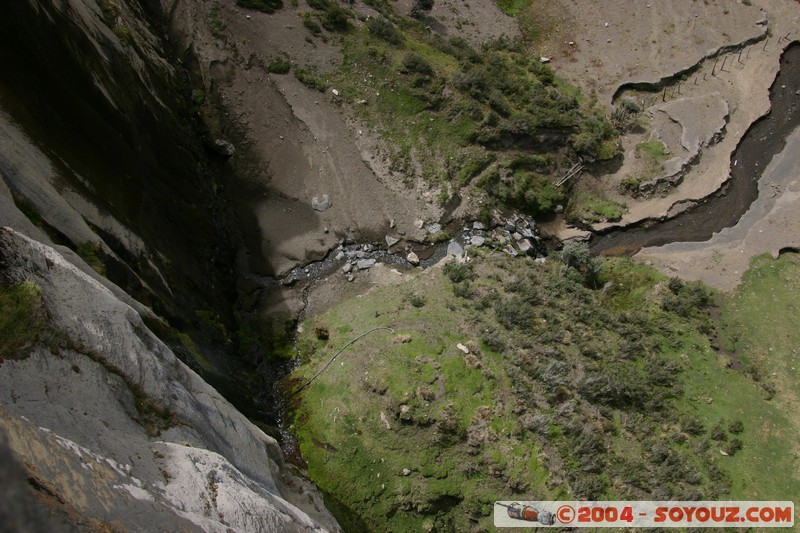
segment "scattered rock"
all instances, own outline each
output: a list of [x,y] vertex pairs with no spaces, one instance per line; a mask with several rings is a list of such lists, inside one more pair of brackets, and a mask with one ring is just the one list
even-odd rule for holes
[[526,254],[530,252],[533,248],[530,242],[526,239],[522,239],[517,243],[520,251]]
[[399,242],[399,239],[386,234],[385,239],[387,246],[390,248]]
[[413,225],[418,229],[422,229],[424,226],[424,221],[420,219],[418,219],[414,221]]
[[396,337],[396,342],[403,344],[405,344],[411,342],[412,338],[410,335],[406,334],[401,334]]
[[480,361],[475,355],[470,353],[466,355],[464,359],[466,365],[470,368],[482,368]]
[[333,88],[332,87],[331,92],[334,96],[339,96],[339,91],[337,89]]
[[725,451],[721,449],[719,451],[722,456],[730,456],[728,455],[730,454]]
[[380,418],[381,420],[385,425],[387,429],[391,429],[391,426],[384,412],[382,410],[380,413]]
[[411,264],[417,266],[415,265],[419,265],[420,261],[419,256],[418,258],[417,254],[412,251],[406,256],[406,260]]
[[465,354],[469,354],[470,352],[469,348],[462,344],[463,343],[459,343],[455,346]]
[[328,209],[332,206],[330,195],[326,194],[322,194],[321,197],[316,196],[312,198],[311,204],[313,209],[320,212],[324,211]]
[[341,251],[340,251],[336,254],[335,259],[338,261],[340,261],[345,258],[345,253]]
[[401,475],[404,476],[408,476],[411,474],[411,470],[407,468],[403,468],[402,472],[401,470]]
[[554,209],[554,213],[558,214],[563,212],[564,210],[564,209],[563,205],[559,204],[557,205],[556,205]]
[[544,264],[547,262],[547,258],[545,257],[537,257],[534,261],[535,263],[540,264]]
[[348,282],[353,282],[355,278],[356,277],[352,274],[348,274],[346,278]]
[[485,238],[481,236],[477,235],[476,235],[471,238],[470,243],[472,245],[476,247],[480,247],[484,245],[485,241]]
[[211,148],[218,154],[227,157],[231,157],[235,152],[235,146],[231,142],[220,138],[218,138],[211,142]]
[[375,265],[376,261],[376,260],[371,258],[369,259],[362,259],[358,261],[357,260],[357,265],[356,265],[359,270],[366,270],[370,268]]
[[474,221],[472,227],[476,230],[483,230],[485,229],[485,225],[482,222],[478,221]]
[[551,60],[551,58],[542,56],[540,58],[540,62],[543,63],[549,63]]
[[428,233],[433,234],[437,234],[437,233],[441,232],[442,228],[440,224],[436,223],[430,225],[428,229]]
[[351,272],[352,270],[352,264],[350,263],[346,263],[341,269],[343,273],[347,274]]
[[453,240],[449,242],[447,249],[447,256],[453,255],[460,258],[464,255],[464,250],[462,246],[456,241]]
[[389,227],[390,229],[394,229],[396,227],[396,223],[395,219],[390,219],[389,223]]
[[286,286],[290,286],[296,281],[293,275],[291,274],[290,274],[285,277],[281,280],[282,285]]

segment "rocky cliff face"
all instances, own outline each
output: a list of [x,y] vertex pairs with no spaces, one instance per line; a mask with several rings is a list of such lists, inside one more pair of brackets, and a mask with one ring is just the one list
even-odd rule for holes
[[[38,336],[29,345],[5,354],[0,370],[0,424],[12,452],[24,466],[30,486],[39,492],[50,514],[69,524],[97,529],[117,527],[132,531],[339,531],[338,525],[325,509],[317,490],[290,472],[275,441],[258,429],[185,365],[145,326],[139,314],[96,280],[82,272],[53,249],[7,228],[0,230],[0,281],[7,287],[24,283],[36,287],[48,334]],[[28,323],[11,326],[26,329]]]
[[[249,401],[241,376],[256,382],[250,366],[229,361],[237,346],[232,329],[237,302],[236,249],[240,240],[217,181],[227,162],[203,129],[185,72],[170,51],[164,16],[156,3],[101,0],[24,0],[10,4],[0,22],[0,219],[0,327],[30,333],[43,327],[47,334],[32,333],[24,343],[13,346],[0,336],[0,463],[19,462],[23,472],[10,470],[1,490],[9,505],[0,506],[0,529],[27,531],[79,530],[182,531],[337,531],[339,527],[324,507],[318,491],[284,464],[278,445],[179,360],[146,325],[182,347],[181,358],[189,361],[229,397]],[[37,296],[37,328],[11,312],[25,303],[10,294],[22,284]]]

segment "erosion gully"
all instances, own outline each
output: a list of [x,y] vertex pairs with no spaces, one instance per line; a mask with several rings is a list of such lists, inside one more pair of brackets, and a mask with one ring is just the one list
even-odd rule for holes
[[783,53],[779,72],[770,90],[771,111],[750,127],[731,156],[731,178],[721,189],[702,199],[695,205],[673,218],[665,220],[646,220],[634,226],[629,226],[594,235],[589,244],[593,252],[605,255],[632,255],[644,247],[664,245],[671,242],[704,241],[724,228],[734,226],[758,196],[758,183],[762,173],[773,157],[784,149],[787,137],[800,125],[800,97],[797,93],[800,88],[800,42],[794,41]]

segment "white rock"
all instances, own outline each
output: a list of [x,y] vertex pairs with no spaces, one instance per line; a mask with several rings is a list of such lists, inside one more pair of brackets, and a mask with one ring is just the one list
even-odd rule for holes
[[485,238],[481,236],[477,235],[476,235],[471,238],[470,243],[470,244],[474,246],[479,247],[483,246],[485,242]]
[[313,209],[320,212],[324,211],[328,209],[332,206],[332,202],[329,194],[323,194],[320,196],[313,196],[311,204]]
[[370,258],[368,259],[362,259],[358,261],[356,266],[360,270],[366,270],[370,268],[375,265],[376,261],[375,259]]

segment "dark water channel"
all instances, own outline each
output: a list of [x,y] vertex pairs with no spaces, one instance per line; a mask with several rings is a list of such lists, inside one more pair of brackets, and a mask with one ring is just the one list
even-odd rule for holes
[[779,73],[770,90],[771,110],[769,114],[753,124],[745,134],[731,158],[731,179],[721,190],[714,193],[697,205],[671,219],[664,221],[646,221],[636,226],[596,235],[592,238],[590,246],[594,252],[606,255],[627,255],[635,253],[643,247],[664,245],[671,242],[704,241],[724,228],[734,226],[758,196],[758,182],[763,172],[773,157],[784,149],[787,137],[800,125],[800,59],[800,44],[796,40],[783,52]]

